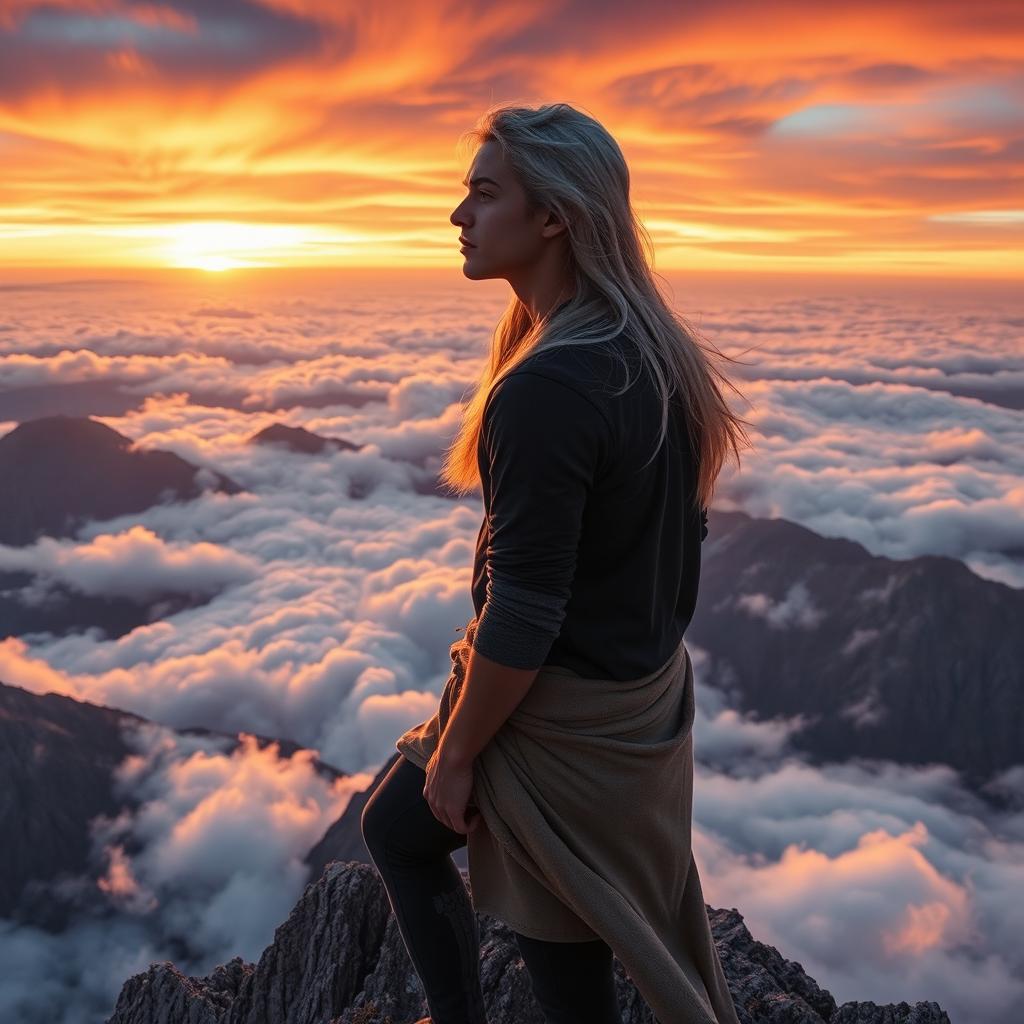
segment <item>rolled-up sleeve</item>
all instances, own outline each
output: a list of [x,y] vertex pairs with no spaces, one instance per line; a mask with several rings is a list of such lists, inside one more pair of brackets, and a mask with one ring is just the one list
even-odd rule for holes
[[489,529],[487,552],[487,597],[478,619],[473,648],[496,662],[518,668],[540,668],[559,633],[571,593],[586,501],[609,451],[612,431],[603,412],[588,398],[568,384],[530,371],[516,371],[501,381],[489,399],[484,415],[482,441],[490,472],[490,498],[485,512]]

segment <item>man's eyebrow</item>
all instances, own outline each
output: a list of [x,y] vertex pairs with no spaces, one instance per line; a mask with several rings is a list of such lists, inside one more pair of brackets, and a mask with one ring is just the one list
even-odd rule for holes
[[460,183],[467,187],[471,184],[475,186],[479,185],[482,183],[488,183],[500,189],[501,185],[496,181],[488,177],[479,176],[471,180],[471,182],[465,179]]

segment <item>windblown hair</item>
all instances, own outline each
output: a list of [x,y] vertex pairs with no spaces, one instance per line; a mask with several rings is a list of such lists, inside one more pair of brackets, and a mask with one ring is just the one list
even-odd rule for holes
[[[564,102],[535,107],[504,105],[490,108],[461,139],[480,145],[494,139],[526,194],[529,211],[550,208],[567,226],[569,271],[575,284],[574,298],[553,313],[533,319],[529,308],[514,294],[495,329],[488,362],[464,411],[459,431],[446,454],[439,479],[460,494],[480,488],[477,449],[485,405],[493,387],[530,354],[555,347],[611,341],[621,333],[635,343],[656,384],[663,405],[661,429],[652,459],[667,437],[670,402],[674,394],[687,413],[693,456],[698,464],[697,504],[709,506],[717,478],[730,448],[739,466],[741,445],[750,445],[743,421],[728,408],[719,384],[736,390],[716,364],[715,357],[737,363],[699,335],[686,319],[671,310],[654,277],[652,240],[631,206],[629,169],[617,142],[599,122]],[[631,386],[628,377],[619,395]]]

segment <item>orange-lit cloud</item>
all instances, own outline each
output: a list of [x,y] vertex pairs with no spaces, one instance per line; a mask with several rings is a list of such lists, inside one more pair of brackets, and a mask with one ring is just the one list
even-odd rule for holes
[[169,545],[145,527],[135,526],[119,535],[99,535],[86,545],[68,544],[43,536],[30,548],[13,548],[0,544],[0,570],[36,572],[41,578],[26,598],[32,601],[44,601],[50,585],[57,580],[80,593],[101,596],[124,596],[143,601],[161,593],[174,592],[213,593],[232,583],[253,578],[259,569],[256,563],[218,545],[207,543]]
[[462,2],[358,4],[331,0],[241,0],[212,6],[188,0],[138,3],[127,0],[8,0],[0,11],[0,262],[7,266],[188,266],[219,271],[241,266],[455,266],[458,256],[448,216],[461,197],[458,138],[491,103],[567,101],[598,117],[618,139],[632,170],[634,202],[655,240],[658,268],[746,269],[1004,277],[1020,276],[1024,218],[1018,178],[1024,134],[1024,10],[995,0],[967,6],[957,2],[836,5],[731,3],[597,5],[590,3],[481,5]]

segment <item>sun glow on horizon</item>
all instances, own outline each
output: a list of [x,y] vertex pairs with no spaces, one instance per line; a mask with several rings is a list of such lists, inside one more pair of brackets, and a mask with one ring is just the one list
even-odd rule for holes
[[307,232],[293,227],[210,221],[206,222],[190,222],[168,226],[159,232],[167,238],[166,259],[168,266],[217,272],[231,269],[255,267],[267,267],[290,263],[289,259],[307,240]]

